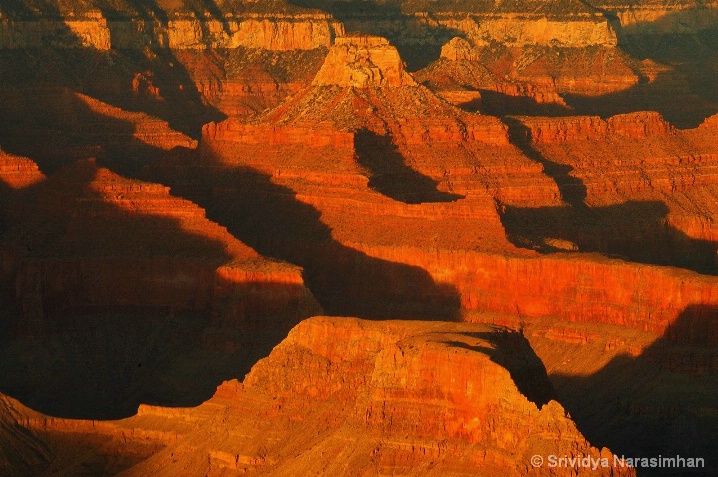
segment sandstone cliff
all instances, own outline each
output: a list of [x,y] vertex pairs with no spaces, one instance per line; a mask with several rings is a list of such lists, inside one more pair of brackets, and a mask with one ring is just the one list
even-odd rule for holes
[[362,88],[388,86],[393,87],[412,86],[416,85],[412,77],[405,71],[397,50],[389,44],[388,40],[378,37],[368,37],[364,36],[350,37],[338,38],[313,82],[312,86],[324,86],[335,85],[343,87],[357,87]]

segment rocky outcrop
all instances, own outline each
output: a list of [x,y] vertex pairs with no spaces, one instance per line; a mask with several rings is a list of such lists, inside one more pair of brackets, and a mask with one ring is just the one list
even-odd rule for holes
[[531,47],[485,46],[470,39],[454,38],[443,46],[441,58],[415,73],[416,80],[427,85],[444,95],[467,90],[483,92],[481,104],[459,102],[464,108],[499,116],[516,114],[562,116],[571,114],[570,109],[564,98],[566,94],[594,97],[635,87],[639,82],[634,59],[614,47],[600,46],[585,48],[535,45]]
[[9,154],[0,149],[0,181],[3,187],[15,190],[24,188],[43,181],[45,177],[34,162],[26,158]]
[[657,112],[638,112],[636,113],[626,114],[614,116],[607,120],[608,128],[608,133],[631,139],[640,139],[659,136],[675,132],[675,128],[670,124]]
[[[549,470],[531,465],[532,455],[560,455],[612,459],[612,452],[591,447],[558,403],[552,400],[544,369],[520,334],[484,325],[418,322],[371,322],[348,318],[316,317],[299,324],[268,357],[258,362],[243,382],[229,381],[220,386],[211,401],[193,409],[168,409],[155,406],[141,406],[136,417],[107,423],[44,418],[25,410],[22,422],[31,429],[43,430],[51,443],[72,433],[82,435],[86,441],[105,437],[109,449],[133,449],[159,442],[166,448],[131,467],[131,472],[173,476],[172,460],[189,465],[182,472],[188,476],[216,472],[231,476],[251,472],[261,475],[333,474],[341,477],[369,472],[445,475],[457,469],[475,475],[549,475]],[[633,475],[632,469],[616,468],[611,464],[592,472],[579,466],[551,470],[551,475]],[[70,462],[85,457],[69,453],[65,458]]]
[[460,37],[455,37],[449,42],[442,46],[441,57],[450,61],[459,61],[463,60],[472,61],[479,61],[479,56],[475,53],[473,45],[468,41]]
[[416,85],[412,77],[404,70],[404,66],[397,50],[385,38],[368,36],[351,36],[338,38],[329,53],[322,67],[313,81],[312,86],[327,86],[334,85],[342,87],[393,87],[412,86]]

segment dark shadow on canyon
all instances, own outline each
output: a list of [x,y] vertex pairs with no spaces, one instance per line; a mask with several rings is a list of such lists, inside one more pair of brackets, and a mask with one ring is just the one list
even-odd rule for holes
[[428,202],[454,202],[464,197],[459,195],[437,190],[438,182],[420,173],[407,165],[406,160],[390,136],[383,136],[365,129],[357,132],[354,137],[354,145],[358,163],[370,172],[369,187],[395,200],[409,204],[418,204]]
[[718,243],[690,237],[668,223],[668,207],[662,201],[630,201],[620,204],[601,207],[590,207],[585,204],[587,188],[581,179],[572,175],[572,167],[549,160],[532,145],[530,131],[518,118],[506,117],[502,121],[509,127],[509,140],[529,158],[542,165],[545,174],[555,181],[565,206],[553,207],[516,207],[499,204],[499,214],[509,240],[518,247],[533,249],[543,253],[576,251],[585,252],[594,252],[639,263],[680,267],[706,274],[718,274],[716,258]]
[[262,254],[302,266],[305,283],[329,315],[352,316],[369,319],[412,319],[454,321],[459,319],[460,299],[458,291],[451,285],[438,283],[422,268],[372,257],[363,252],[342,244],[333,237],[331,229],[322,221],[320,212],[312,206],[298,200],[295,191],[273,182],[269,175],[245,166],[224,165],[214,158],[211,151],[204,149],[201,157],[197,157],[197,151],[178,149],[174,150],[174,157],[167,158],[148,170],[148,179],[170,185],[173,191],[205,208],[210,219],[226,227],[235,236]]
[[[32,97],[32,90],[51,85],[83,93],[128,111],[143,112],[168,121],[171,127],[192,137],[199,137],[202,124],[223,119],[224,115],[204,101],[187,69],[174,51],[169,48],[167,30],[169,20],[165,11],[154,1],[128,0],[121,11],[102,4],[100,11],[108,20],[111,48],[108,52],[85,47],[70,28],[62,25],[62,16],[55,6],[43,3],[37,11],[31,10],[19,2],[1,6],[0,11],[12,18],[18,17],[36,19],[40,16],[53,19],[60,25],[53,34],[43,37],[43,48],[4,50],[0,52],[0,79],[5,87],[29,91],[28,97]],[[206,27],[204,14],[209,12],[209,18],[215,18],[211,8],[212,0],[204,0],[202,4],[210,4],[207,11],[196,8],[202,27]],[[131,40],[126,29],[137,32]]]
[[470,338],[477,338],[487,342],[491,346],[475,346],[459,341],[450,341],[445,344],[482,353],[488,356],[495,363],[509,371],[512,379],[520,392],[540,409],[544,405],[557,398],[554,388],[548,378],[544,364],[534,351],[529,342],[520,331],[516,331],[505,327],[494,326],[494,330],[490,332],[470,333],[461,333]]
[[292,4],[301,7],[325,11],[344,24],[346,31],[385,37],[397,48],[409,71],[416,71],[425,67],[440,57],[442,46],[453,38],[466,36],[463,32],[440,25],[436,22],[427,21],[415,15],[403,12],[400,5],[383,2],[356,0],[291,0]]
[[500,207],[500,216],[510,241],[520,247],[534,249],[542,253],[574,251],[595,252],[637,263],[679,267],[705,274],[717,274],[716,261],[717,243],[690,237],[667,222],[668,209],[662,201],[630,201],[612,206],[587,208],[556,207],[525,208],[505,206]]
[[543,166],[543,172],[554,180],[558,188],[561,195],[561,199],[571,207],[581,208],[586,206],[584,202],[587,196],[587,189],[582,180],[571,175],[572,167],[554,162],[546,158],[537,150],[533,147],[530,129],[519,120],[511,117],[505,117],[501,120],[509,127],[509,136],[510,142],[519,148],[527,157]]
[[[142,24],[140,37],[144,43],[133,48],[119,49],[113,45],[120,44],[127,33],[117,29],[116,22],[108,23],[114,54],[122,59],[124,63],[133,65],[131,85],[132,95],[115,95],[111,98],[113,103],[125,109],[134,110],[139,106],[144,111],[167,120],[174,129],[181,131],[198,139],[203,123],[225,119],[224,115],[204,101],[187,69],[169,46],[169,19],[166,13],[155,0],[126,0],[139,18]],[[199,19],[205,41],[209,38],[209,30],[206,24],[205,12],[209,14],[209,18],[220,21],[225,32],[229,32],[229,27],[223,15],[213,0],[202,0],[198,2],[190,2],[190,9]],[[108,7],[101,7],[102,14],[108,18],[127,19],[123,13]],[[147,106],[153,106],[152,110],[147,110]]]
[[209,399],[224,380],[242,379],[252,366],[286,336],[291,326],[316,313],[301,284],[262,280],[228,285],[220,282],[215,270],[233,259],[223,242],[185,230],[179,219],[121,209],[89,186],[98,170],[92,161],[82,161],[56,172],[49,180],[32,188],[32,197],[22,206],[33,214],[13,214],[20,219],[10,224],[2,238],[3,263],[1,280],[3,331],[0,337],[0,391],[45,414],[69,418],[114,419],[134,415],[140,403],[174,407],[196,406]]
[[[714,80],[718,75],[718,25],[703,23],[701,31],[689,32],[690,27],[707,7],[698,6],[669,14],[652,22],[639,23],[622,27],[616,22],[611,22],[617,32],[620,47],[634,58],[641,61],[650,61],[663,67],[652,81],[637,69],[636,73],[642,78],[637,85],[625,90],[598,96],[566,94],[563,99],[578,114],[599,115],[605,118],[613,115],[645,110],[658,111],[671,123],[680,128],[695,128],[708,117],[718,113],[718,83]],[[676,32],[676,25],[680,25],[684,32]]]
[[715,397],[718,392],[718,309],[712,306],[691,305],[666,330],[665,334],[636,357],[625,355],[617,356],[598,372],[589,376],[573,376],[556,373],[550,376],[561,403],[570,414],[584,436],[596,447],[607,446],[615,455],[628,457],[703,457],[707,467],[693,472],[689,469],[636,469],[639,477],[672,475],[677,476],[715,476],[718,472],[718,449],[715,445],[715,437],[718,433],[718,422]]
[[[704,91],[699,91],[693,83],[699,80],[685,80],[689,76],[695,76],[696,69],[706,71],[703,81],[709,81],[707,77],[714,78],[718,72],[718,59],[714,65],[693,63],[672,66],[673,70],[659,73],[653,81],[641,83],[625,90],[598,96],[590,96],[571,94],[562,95],[565,101],[573,110],[572,115],[595,115],[606,119],[615,115],[643,111],[657,111],[671,124],[681,129],[696,128],[707,118],[718,113],[718,100],[710,97],[718,94],[718,86],[715,91],[710,91],[711,86],[706,86]],[[713,71],[708,72],[712,67]]]
[[80,159],[94,158],[105,164],[112,164],[113,168],[128,174],[135,174],[142,166],[159,158],[165,152],[135,138],[136,126],[128,121],[108,115],[96,110],[72,89],[50,83],[43,85],[9,85],[0,92],[0,143],[7,152],[32,159],[45,174],[50,174]]
[[[257,360],[267,355],[297,321],[310,315],[298,307],[275,305],[299,293],[297,284],[247,282],[243,292],[212,300],[215,268],[229,260],[222,243],[188,233],[172,218],[126,212],[97,199],[97,193],[86,188],[96,173],[92,162],[72,163],[92,158],[129,178],[166,152],[134,138],[135,124],[96,110],[75,92],[83,92],[126,110],[152,113],[191,133],[215,113],[203,104],[185,71],[150,28],[148,50],[99,52],[81,47],[69,28],[59,28],[56,40],[61,47],[0,52],[0,96],[0,143],[5,151],[33,159],[50,178],[44,183],[15,192],[2,184],[3,210],[2,247],[11,253],[2,255],[0,362],[0,391],[47,415],[75,418],[110,419],[134,415],[140,402],[165,406],[195,406],[209,399],[223,380],[243,377]],[[155,87],[157,97],[133,89],[138,74],[159,71],[166,86]],[[179,264],[185,266],[198,287],[186,289]],[[89,265],[73,270],[72,261],[90,257]],[[161,13],[148,10],[144,22]],[[3,1],[3,15],[13,5]],[[44,15],[59,16],[58,11],[45,10]],[[16,12],[33,17],[35,12]]]
[[577,114],[569,107],[555,103],[539,103],[533,98],[526,96],[513,96],[503,93],[486,89],[479,89],[481,96],[479,104],[475,105],[468,104],[458,106],[469,112],[480,112],[484,114],[501,117],[509,115],[522,116],[543,116],[550,117],[571,116]]
[[[84,230],[82,223],[63,219],[63,213],[47,216],[47,222],[28,226],[36,206],[26,203],[12,215],[20,220],[4,228],[3,243],[20,245],[20,258],[49,253],[64,257],[63,233],[85,236],[88,254],[103,244],[94,240],[93,231],[112,238],[114,262],[100,251],[99,256],[118,268],[102,279],[94,269],[85,271],[91,288],[79,289],[69,282],[65,288],[45,289],[49,281],[29,281],[35,289],[17,301],[18,272],[11,272],[2,279],[3,299],[14,304],[3,307],[3,334],[0,343],[0,390],[47,415],[100,420],[134,415],[140,402],[165,406],[194,406],[208,399],[223,380],[242,377],[258,359],[267,355],[303,315],[297,309],[288,316],[271,317],[265,308],[247,310],[248,303],[195,303],[192,307],[175,306],[193,295],[185,290],[176,292],[167,303],[133,303],[136,293],[148,293],[154,288],[129,281],[137,290],[128,294],[106,281],[120,279],[129,259],[122,247],[147,247],[159,256],[188,238],[172,219],[123,213],[108,205],[96,208],[92,216],[104,217],[96,230]],[[96,111],[74,92],[85,92],[112,105],[156,115],[191,132],[214,113],[192,93],[184,96],[186,77],[169,52],[158,49],[155,29],[150,28],[150,57],[145,60],[142,52],[115,51],[100,53],[83,49],[3,52],[0,142],[6,151],[33,159],[55,181],[77,161],[96,157],[99,164],[128,177],[137,177],[139,169],[167,153],[132,137],[136,127],[125,119],[112,117]],[[291,190],[272,184],[268,176],[247,168],[199,170],[194,187],[211,189],[213,193],[196,197],[209,206],[208,215],[229,227],[230,231],[265,255],[282,258],[305,266],[304,278],[328,313],[376,317],[458,320],[459,294],[452,286],[436,284],[424,269],[377,259],[338,243],[313,207],[299,202]],[[177,92],[160,92],[160,101],[131,90],[137,73],[156,66],[160,60],[159,76],[168,75]],[[297,285],[259,283],[253,293],[275,298],[294,295]],[[208,250],[226,261],[222,244],[198,241],[197,250],[187,256],[201,257]],[[88,294],[100,287],[120,301],[93,301]],[[147,244],[129,230],[155,234],[160,222],[164,231]],[[250,316],[248,323],[233,323],[233,311],[242,310]],[[163,21],[161,15],[147,6],[145,22]],[[68,214],[82,214],[82,201],[68,205]],[[56,262],[39,260],[37,266],[61,267],[65,258]],[[45,197],[44,206],[63,199],[63,194]],[[74,178],[74,183],[90,183],[90,177]],[[216,306],[227,306],[229,313],[222,313]],[[195,152],[184,149],[193,162]],[[17,270],[19,260],[7,269]],[[38,192],[49,186],[41,183]]]
[[500,206],[501,221],[511,242],[518,247],[529,248],[545,253],[574,251],[599,253],[612,257],[638,263],[679,267],[705,274],[716,274],[716,255],[718,243],[692,238],[669,224],[667,220],[668,209],[664,203],[659,201],[631,201],[611,206],[586,208],[564,207],[550,207],[528,208]]

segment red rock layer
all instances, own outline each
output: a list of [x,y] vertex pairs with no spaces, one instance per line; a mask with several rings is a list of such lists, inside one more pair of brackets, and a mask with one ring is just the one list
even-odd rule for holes
[[[521,123],[525,126],[519,133],[530,137],[538,154],[548,161],[569,168],[571,176],[579,180],[586,188],[586,203],[595,209],[603,207],[615,207],[628,201],[638,201],[654,204],[655,212],[647,213],[667,226],[674,227],[686,236],[684,241],[689,239],[702,240],[707,248],[718,239],[710,218],[717,212],[712,198],[715,185],[716,133],[713,119],[709,118],[701,127],[691,130],[676,130],[656,113],[635,113],[611,117],[606,121],[590,117],[567,118],[520,118]],[[715,263],[710,259],[705,265],[709,268]]]
[[413,79],[405,70],[398,52],[385,38],[370,36],[349,36],[337,38],[315,79],[312,84],[316,86],[324,86],[333,85],[345,87],[377,87],[386,86],[390,87],[413,86],[417,85]]
[[521,122],[526,128],[524,136],[515,139],[529,141],[534,144],[546,144],[585,140],[599,140],[618,137],[630,139],[644,139],[650,137],[658,137],[675,132],[675,128],[663,119],[658,112],[638,112],[614,116],[605,121],[598,117],[588,117],[580,116],[556,118],[521,118]]
[[[540,319],[553,316],[569,321],[610,323],[661,334],[693,303],[715,304],[716,278],[658,267],[634,267],[623,262],[589,255],[539,257],[527,248],[602,252],[674,264],[684,255],[691,257],[686,267],[703,266],[711,244],[694,243],[695,231],[684,236],[664,227],[658,212],[665,192],[644,194],[636,183],[624,189],[627,167],[657,179],[662,172],[644,167],[652,158],[677,156],[667,150],[681,151],[682,156],[710,151],[709,141],[686,138],[707,133],[710,123],[698,132],[678,132],[655,113],[636,113],[604,119],[588,117],[516,119],[521,127],[510,123],[510,134],[518,147],[505,144],[506,129],[494,118],[458,112],[419,87],[360,88],[314,87],[301,92],[250,125],[231,120],[205,127],[200,159],[165,160],[160,177],[188,190],[230,224],[234,221],[214,197],[228,197],[246,214],[251,198],[231,181],[219,183],[220,174],[248,170],[266,177],[275,187],[262,188],[262,194],[294,194],[298,203],[311,205],[321,216],[321,226],[331,230],[331,239],[349,249],[382,261],[409,265],[428,272],[436,284],[455,290],[461,308]],[[436,191],[464,194],[466,198],[431,198],[408,204],[403,190],[395,195],[373,182],[394,161],[435,181]],[[312,266],[312,256],[333,256],[332,248],[320,241],[306,246],[304,237],[257,230],[254,234],[257,246],[288,251],[292,261]],[[564,181],[577,178],[579,169],[596,177],[583,176],[588,193],[585,203],[593,212],[570,204]],[[594,213],[619,232],[603,232],[590,225]],[[684,221],[701,221],[702,211],[695,207],[683,209]],[[471,124],[485,124],[497,132],[471,136]],[[606,177],[612,175],[621,195],[606,195]],[[331,284],[327,269],[314,263],[319,283]],[[360,281],[351,288],[370,295],[372,280]],[[650,201],[651,213],[642,212],[643,205],[624,204],[625,200]],[[418,188],[418,176],[407,176],[409,187]],[[577,152],[585,152],[590,161],[577,163]],[[521,242],[524,225],[529,228],[528,244]],[[629,230],[648,238],[636,241]],[[570,165],[563,173],[550,168]],[[535,248],[531,243],[535,235],[541,241]],[[644,162],[631,162],[629,157],[641,157]],[[700,174],[709,181],[710,168]],[[705,232],[700,240],[713,240]],[[581,182],[569,185],[580,190]]]
[[328,50],[324,47],[307,50],[273,51],[240,47],[219,52],[214,51],[181,50],[173,53],[186,70],[203,99],[210,105],[230,117],[243,117],[255,115],[280,104],[288,95],[293,94],[307,86],[315,76]]
[[43,181],[45,177],[34,162],[26,158],[13,155],[6,153],[0,149],[0,182],[2,183],[0,189],[5,188],[15,190],[25,188]]
[[[343,25],[327,14],[306,12],[299,9],[293,14],[284,14],[277,12],[248,12],[242,15],[220,14],[219,18],[213,18],[214,12],[189,12],[165,14],[159,6],[156,10],[146,10],[129,5],[125,6],[126,11],[117,10],[115,5],[98,5],[99,9],[88,9],[77,5],[75,11],[65,5],[55,10],[50,6],[46,5],[23,18],[23,12],[19,12],[20,18],[7,18],[0,16],[0,49],[34,49],[48,47],[65,49],[84,48],[106,51],[113,49],[133,49],[140,50],[150,42],[146,34],[149,30],[163,40],[160,46],[177,49],[232,48],[243,47],[282,51],[303,49],[308,50],[329,45],[335,36],[343,35]],[[69,19],[57,18],[61,11]],[[108,22],[106,12],[113,16]]]
[[133,445],[152,442],[164,443],[166,448],[126,472],[173,476],[179,469],[185,475],[223,474],[286,475],[312,474],[357,475],[365,472],[446,475],[469,472],[473,475],[634,475],[630,469],[543,469],[533,467],[528,459],[537,454],[613,458],[609,450],[598,451],[586,442],[559,404],[541,395],[538,406],[530,400],[547,391],[543,369],[519,334],[481,325],[414,322],[367,322],[349,318],[313,318],[298,325],[268,357],[257,364],[243,382],[225,382],[210,401],[194,409],[166,409],[142,405],[136,417],[112,423],[91,423],[29,416],[22,422],[32,429],[40,429],[56,439],[69,432],[104,436]]

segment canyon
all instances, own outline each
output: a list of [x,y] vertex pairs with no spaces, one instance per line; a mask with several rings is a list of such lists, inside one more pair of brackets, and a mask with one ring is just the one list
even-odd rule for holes
[[[718,380],[718,99],[715,83],[718,5],[707,2],[482,2],[374,1],[15,0],[0,7],[0,474],[14,476],[372,475],[481,476],[604,475],[608,476],[715,475]],[[616,457],[703,457],[702,469],[631,468],[614,464]],[[536,465],[533,456],[606,460],[606,467]]]

